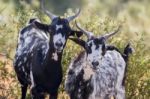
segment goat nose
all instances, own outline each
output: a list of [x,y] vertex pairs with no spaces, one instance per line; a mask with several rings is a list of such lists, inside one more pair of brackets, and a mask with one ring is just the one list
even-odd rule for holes
[[99,64],[99,62],[97,61],[93,62],[92,63],[93,66],[98,66]]
[[56,42],[56,46],[59,47],[60,47],[64,44],[61,42]]

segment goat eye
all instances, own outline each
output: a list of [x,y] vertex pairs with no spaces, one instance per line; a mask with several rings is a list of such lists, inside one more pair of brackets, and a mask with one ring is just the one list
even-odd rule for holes
[[96,44],[98,44],[100,42],[99,39],[97,39],[93,42]]
[[64,20],[64,23],[68,25],[69,24],[68,20]]

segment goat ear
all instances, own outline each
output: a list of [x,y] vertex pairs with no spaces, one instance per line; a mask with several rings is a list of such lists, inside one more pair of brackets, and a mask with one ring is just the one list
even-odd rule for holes
[[76,31],[72,30],[70,36],[77,36],[79,39],[83,34],[84,33],[80,31]]
[[73,41],[84,48],[86,48],[86,42],[78,38],[68,38]]
[[33,21],[31,24],[35,27],[41,30],[49,32],[52,30],[50,28],[52,27],[46,24],[41,23],[37,21]]

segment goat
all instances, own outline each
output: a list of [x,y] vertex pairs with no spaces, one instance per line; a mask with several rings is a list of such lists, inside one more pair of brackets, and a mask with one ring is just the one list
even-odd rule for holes
[[109,34],[105,34],[104,36],[97,37],[93,36],[92,32],[87,31],[82,28],[77,24],[77,26],[80,30],[86,34],[88,38],[87,42],[83,40],[76,38],[69,38],[84,48],[85,51],[83,51],[70,63],[65,82],[65,89],[69,95],[71,99],[109,99],[113,97],[116,99],[125,99],[125,89],[122,83],[123,83],[124,74],[126,66],[126,60],[124,59],[128,59],[128,55],[130,52],[128,51],[132,48],[128,45],[125,49],[123,57],[119,50],[115,47],[114,46],[106,45],[106,40],[117,33],[119,30],[119,28],[115,31]]
[[49,16],[52,21],[53,22],[49,25],[50,24],[44,24],[39,21],[36,20],[38,19],[32,19],[28,22],[30,23],[20,31],[18,39],[18,43],[15,56],[14,63],[14,68],[17,75],[17,77],[21,85],[21,89],[22,93],[21,99],[25,99],[28,85],[32,85],[30,87],[31,89],[32,99],[44,99],[45,97],[45,93],[47,93],[51,96],[48,97],[51,99],[57,99],[58,89],[60,84],[62,80],[62,67],[61,63],[63,50],[66,44],[67,40],[70,36],[76,36],[80,37],[83,33],[79,31],[72,30],[69,25],[69,22],[76,18],[79,14],[80,10],[74,15],[66,18],[61,18],[55,15],[48,11],[44,8],[44,3],[45,2],[41,1],[41,7],[44,12]]

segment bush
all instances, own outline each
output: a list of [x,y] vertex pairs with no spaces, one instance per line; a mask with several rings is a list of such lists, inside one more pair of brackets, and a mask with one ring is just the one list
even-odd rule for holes
[[[84,6],[81,14],[77,21],[83,27],[88,30],[93,32],[96,35],[101,35],[114,30],[120,25],[123,27],[119,33],[111,38],[107,43],[112,44],[118,47],[122,51],[125,46],[130,41],[135,50],[134,54],[130,58],[128,66],[127,76],[126,83],[126,93],[127,99],[149,99],[150,97],[150,45],[149,43],[150,39],[147,37],[150,37],[149,27],[150,21],[149,19],[150,15],[150,9],[148,1],[128,1],[127,3],[123,3],[119,2],[123,7],[118,6],[117,2],[110,4],[101,0],[101,2],[94,0],[96,4]],[[49,18],[44,15],[40,12],[35,9],[31,8],[20,7],[17,11],[4,15],[6,20],[6,21],[3,20],[0,24],[0,53],[3,53],[2,57],[0,57],[0,98],[9,99],[15,99],[19,98],[21,93],[20,90],[20,86],[17,80],[13,69],[12,62],[14,55],[17,41],[18,33],[22,27],[24,27],[28,20],[31,18],[37,17],[45,23],[49,23]],[[64,77],[59,93],[59,99],[68,99],[64,91],[64,84],[65,74],[69,64],[73,57],[77,55],[83,49],[71,41],[68,41],[65,49],[63,55],[63,59],[62,63],[63,65]],[[64,16],[68,16],[74,14],[70,8]],[[118,8],[117,13],[110,13],[115,6],[117,10]],[[74,23],[75,22],[71,22],[71,27],[75,28]],[[83,39],[87,39],[84,36]],[[7,61],[3,61],[4,58]],[[110,6],[105,6],[111,4]],[[2,15],[3,17],[3,13],[1,11]],[[28,99],[30,96],[28,94]],[[8,10],[10,9],[5,9]]]

